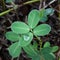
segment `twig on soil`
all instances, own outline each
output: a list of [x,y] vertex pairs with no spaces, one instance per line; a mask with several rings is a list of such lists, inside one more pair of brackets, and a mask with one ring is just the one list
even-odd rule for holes
[[58,0],[53,0],[50,2],[45,6],[42,8],[45,8],[52,4],[56,1]]
[[[55,8],[53,8],[50,4],[50,7],[54,9],[56,12],[60,14],[60,11]],[[58,18],[56,17],[54,18],[60,20],[59,16]]]
[[0,42],[4,42],[2,44],[8,47],[8,43],[7,45],[5,40],[0,38]]
[[[20,5],[15,5],[18,7],[16,9],[22,6],[29,4],[40,1],[41,0],[32,0],[34,1],[29,1],[24,3]],[[0,12],[0,16],[4,15],[8,13],[13,10],[15,9],[13,8],[10,9],[5,11],[1,13]]]
[[13,6],[14,8],[16,6],[16,8],[14,10],[17,18],[19,20],[18,14],[16,9],[18,7],[13,3],[12,1],[11,3]]
[[39,10],[42,8],[42,4],[43,0],[40,1]]
[[14,60],[14,58],[11,58],[11,60]]

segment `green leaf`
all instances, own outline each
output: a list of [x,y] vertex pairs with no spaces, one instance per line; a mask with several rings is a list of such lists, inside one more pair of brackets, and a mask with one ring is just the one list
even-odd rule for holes
[[5,34],[6,38],[7,39],[13,42],[18,41],[20,37],[19,35],[11,31],[10,31]]
[[58,46],[54,46],[53,48],[52,46],[52,52],[56,52],[58,50]]
[[44,60],[55,60],[55,56],[54,58],[51,54],[43,54],[43,56]]
[[35,56],[32,56],[32,60],[41,60],[39,54]]
[[39,14],[40,16],[40,22],[46,22],[48,18],[47,17],[45,10],[46,9],[41,9]]
[[55,60],[56,57],[55,56],[52,52],[51,49],[52,51],[52,47],[44,47],[46,48],[42,48],[40,51],[40,56],[45,60]]
[[19,56],[21,52],[21,47],[19,46],[19,42],[17,42],[13,44],[8,48],[10,55],[14,58],[15,58]]
[[56,57],[53,53],[50,53],[55,59]]
[[33,30],[34,35],[41,36],[43,36],[49,34],[50,30],[51,32],[51,27],[47,24],[42,24],[38,26]]
[[45,16],[46,16],[45,13],[45,9],[41,9],[39,13],[41,19],[42,18]]
[[28,33],[26,34],[21,36],[23,37],[19,39],[20,43],[21,48],[22,47],[26,46],[30,44],[33,38],[33,34],[32,33]]
[[6,4],[7,3],[15,2],[15,0],[6,0]]
[[42,48],[40,52],[45,54],[50,53],[51,53],[51,47],[44,47],[46,48]]
[[54,11],[54,9],[53,8],[50,8],[46,9],[45,13],[48,15],[53,15]]
[[45,22],[49,19],[47,18],[49,17],[45,16],[41,18],[40,17],[40,22]]
[[17,21],[13,23],[12,22],[11,29],[14,33],[20,34],[24,34],[29,32],[29,28],[28,25],[22,22]]
[[50,42],[46,42],[44,45],[44,47],[50,47]]
[[36,51],[34,49],[31,44],[25,47],[23,47],[24,51],[30,56],[33,56],[38,55]]
[[32,59],[33,60],[55,60],[55,58],[56,58],[54,54],[52,53],[48,54],[50,53],[45,53],[41,54],[41,52],[39,56],[39,54],[31,57]]
[[29,13],[28,18],[28,24],[30,27],[31,28],[35,28],[39,21],[40,20],[39,11],[35,9],[36,10],[33,10]]
[[48,54],[50,53],[40,53],[40,54],[32,56],[32,58],[31,56],[32,60],[55,60],[55,58],[56,58],[54,54],[52,53]]
[[33,47],[37,52],[38,48],[37,50],[38,46],[38,43],[35,41],[34,40],[32,47],[33,45]]

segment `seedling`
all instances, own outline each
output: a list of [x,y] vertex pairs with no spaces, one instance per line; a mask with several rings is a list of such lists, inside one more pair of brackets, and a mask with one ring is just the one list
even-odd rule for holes
[[[39,22],[43,22],[48,21],[44,18],[48,17],[46,16],[51,14],[51,11],[47,10],[49,9],[44,9],[40,11],[35,9],[31,11],[28,15],[28,19],[27,24],[23,22],[19,21],[16,21],[11,24],[11,29],[12,31],[7,32],[5,36],[6,36],[7,39],[13,42],[15,42],[10,46],[9,46],[8,50],[10,54],[12,57],[13,58],[15,58],[19,56],[22,51],[22,47],[27,54],[29,58],[32,58],[32,60],[55,60],[55,55],[52,53],[55,52],[59,49],[58,48],[57,46],[51,47],[50,48],[50,43],[48,42],[46,42],[42,48],[41,44],[42,46],[42,41],[41,43],[42,39],[41,41],[38,37],[48,35],[46,34],[50,34],[48,33],[52,30],[51,29],[50,25],[46,24],[42,24],[38,25]],[[34,36],[38,39],[36,40],[39,40],[41,48],[40,46],[40,50],[37,49],[38,44],[35,42],[34,41],[32,46],[31,41],[33,40]],[[50,8],[48,8],[51,10],[54,10]],[[48,11],[50,12],[45,12]]]

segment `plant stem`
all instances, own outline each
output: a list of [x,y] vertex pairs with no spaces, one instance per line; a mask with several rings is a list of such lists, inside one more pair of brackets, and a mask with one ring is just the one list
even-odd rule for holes
[[[34,1],[29,1],[24,3],[20,5],[19,6],[18,4],[16,9],[19,7],[29,4],[40,1],[41,0],[32,0]],[[13,8],[10,9],[5,11],[1,13],[0,12],[0,16],[4,15],[8,13],[13,10],[15,9]]]
[[35,35],[35,37],[39,40],[40,48],[41,50],[42,46],[42,40]]
[[0,16],[4,15],[8,13],[14,9],[12,8],[10,9],[5,11],[1,13],[0,12]]
[[34,0],[30,1],[23,3],[23,5],[31,4],[32,3],[40,1],[41,0]]
[[60,58],[58,59],[60,60]]

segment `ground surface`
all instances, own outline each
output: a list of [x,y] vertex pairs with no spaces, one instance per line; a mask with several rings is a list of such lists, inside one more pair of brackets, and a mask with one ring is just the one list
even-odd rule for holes
[[[11,11],[10,13],[6,14],[5,15],[0,17],[0,60],[11,60],[11,58],[7,50],[5,49],[10,45],[10,41],[7,41],[5,37],[5,32],[9,31],[10,30],[9,27],[10,26],[12,22],[19,20],[21,21],[25,21],[26,19],[26,17],[31,10],[34,9],[39,9],[39,4],[40,6],[39,2],[35,2],[37,3],[28,4],[19,8],[15,11]],[[55,2],[48,6],[48,7],[46,8],[51,7],[55,9],[55,13],[51,16],[48,16],[48,21],[44,23],[50,24],[49,25],[53,28],[52,29],[49,35],[42,37],[41,37],[43,41],[43,43],[47,41],[49,41],[50,42],[52,46],[57,45],[60,47],[60,6],[58,1],[55,1]],[[6,7],[5,9],[2,2],[1,4],[1,0],[0,1],[0,12],[4,11],[5,10],[10,8],[7,8],[8,5],[9,6],[11,5],[7,4],[6,3],[7,6]],[[29,60],[25,55],[23,52],[19,58],[19,60]],[[21,4],[29,0],[16,0],[15,3],[17,4]],[[58,60],[59,55],[60,57],[60,51],[59,53],[60,49],[57,53],[56,51],[57,58],[56,56],[57,60]],[[51,0],[46,0],[45,2],[47,5],[50,1]],[[42,0],[42,2],[43,2],[43,1]],[[42,7],[43,7],[43,6],[42,5]]]

